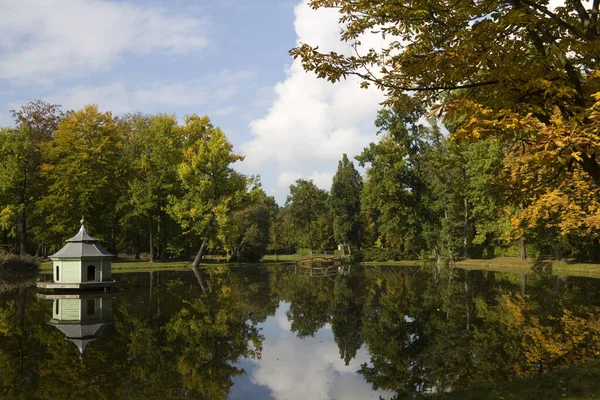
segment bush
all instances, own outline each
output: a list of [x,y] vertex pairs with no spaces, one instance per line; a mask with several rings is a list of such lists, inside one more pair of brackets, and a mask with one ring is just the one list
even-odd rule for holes
[[20,256],[9,253],[0,253],[0,280],[3,284],[10,283],[15,283],[34,278],[38,273],[40,262],[40,258],[29,256]]
[[40,263],[40,259],[36,257],[25,255],[26,256],[21,256],[9,253],[0,253],[0,270],[33,270],[38,271]]
[[387,261],[397,261],[401,260],[406,259],[405,254],[401,250],[397,248],[388,247],[386,248],[366,248],[362,250],[362,257],[364,261],[386,262]]

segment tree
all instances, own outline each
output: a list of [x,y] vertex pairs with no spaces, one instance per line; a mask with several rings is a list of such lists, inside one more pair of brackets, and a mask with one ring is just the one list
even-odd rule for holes
[[19,110],[10,110],[16,125],[16,129],[3,129],[0,141],[0,171],[0,196],[1,201],[0,217],[3,225],[16,226],[16,232],[19,242],[19,251],[22,255],[27,253],[28,241],[28,222],[34,212],[35,199],[40,197],[44,190],[44,185],[40,178],[41,146],[51,140],[55,129],[64,116],[59,105],[51,104],[39,100],[22,105]]
[[265,255],[269,241],[269,234],[273,225],[272,216],[276,214],[277,206],[272,196],[267,196],[260,186],[255,186],[248,196],[248,204],[240,210],[233,211],[226,224],[221,227],[220,235],[226,249],[230,250],[232,258],[235,257],[238,262],[258,262]]
[[242,161],[244,157],[234,153],[232,144],[227,140],[223,132],[218,128],[213,127],[208,117],[200,117],[193,115],[186,118],[183,134],[186,139],[184,146],[183,159],[178,168],[178,176],[184,192],[182,196],[170,196],[169,214],[185,229],[198,235],[203,240],[193,263],[193,267],[197,268],[205,252],[210,240],[217,240],[218,224],[224,225],[233,205],[246,195],[247,178],[233,169],[232,164],[238,161]]
[[39,154],[36,154],[34,146],[27,132],[27,128],[15,129],[4,128],[0,132],[0,225],[4,231],[13,231],[11,233],[19,239],[19,251],[21,255],[27,254],[27,217],[30,211],[30,206],[33,195],[32,190],[32,181],[36,182],[36,165],[39,165]]
[[290,218],[289,207],[279,207],[274,215],[271,216],[272,220],[269,232],[269,243],[268,250],[275,252],[276,260],[277,258],[278,252],[284,251],[288,252],[295,251],[295,245],[294,230]]
[[338,243],[347,245],[350,253],[350,242],[360,248],[361,231],[360,196],[363,186],[362,178],[354,166],[353,162],[349,161],[347,155],[343,153],[343,158],[338,164],[338,168],[336,173],[333,178],[330,200],[330,205],[333,218],[333,225],[334,237]]
[[332,237],[331,226],[327,204],[328,198],[328,193],[315,185],[312,180],[308,181],[302,179],[298,179],[295,184],[290,185],[290,194],[287,199],[285,206],[289,208],[290,218],[291,222],[294,228],[296,240],[299,245],[306,247],[310,250],[311,256],[314,249],[322,248],[331,242]]
[[[459,121],[456,138],[499,138],[506,143],[505,153],[508,165],[518,181],[526,185],[532,197],[531,205],[547,203],[550,197],[564,203],[567,199],[577,205],[573,212],[564,214],[563,231],[584,228],[586,233],[598,237],[600,222],[596,210],[599,205],[600,163],[599,104],[600,76],[597,72],[600,55],[598,21],[598,2],[585,3],[579,0],[570,1],[554,9],[544,0],[473,2],[424,2],[415,0],[399,3],[389,0],[380,1],[314,0],[309,3],[315,8],[338,7],[342,27],[341,38],[354,44],[356,50],[351,56],[334,52],[325,54],[309,44],[301,44],[290,52],[296,58],[300,58],[305,69],[334,82],[351,75],[362,77],[364,87],[373,84],[387,93],[389,105],[395,103],[407,91],[415,93],[413,98],[427,105],[440,102],[435,108],[445,119]],[[373,32],[387,40],[383,48],[362,50],[359,44],[362,35]]]
[[433,150],[433,142],[439,139],[437,131],[424,125],[420,120],[424,112],[421,106],[415,104],[409,108],[398,106],[381,110],[375,123],[382,137],[379,142],[370,144],[357,158],[362,166],[369,165],[366,175],[366,182],[362,195],[363,208],[376,216],[377,227],[379,235],[378,242],[383,246],[402,248],[403,252],[419,255],[422,250],[436,248],[439,241],[439,230],[440,212],[435,203],[436,199],[428,182],[427,163]]
[[[128,117],[126,123],[129,133],[126,137],[123,153],[123,168],[129,172],[128,176],[127,189],[122,206],[128,210],[121,221],[127,220],[133,217],[135,222],[147,224],[148,228],[150,257],[154,260],[157,246],[160,258],[166,257],[168,215],[166,211],[169,195],[178,195],[179,189],[179,183],[177,177],[177,166],[181,157],[181,150],[183,139],[174,115],[160,115],[147,116],[136,114]],[[160,234],[156,242],[156,233]]]
[[122,132],[115,117],[109,112],[100,112],[96,105],[88,105],[82,109],[72,113],[65,117],[56,129],[53,140],[43,146],[43,163],[40,171],[48,186],[48,193],[37,201],[39,212],[45,216],[43,223],[38,226],[37,235],[43,243],[58,246],[66,238],[75,233],[80,217],[84,215],[92,232],[100,238],[109,241],[111,250],[116,251],[116,204],[123,182],[119,178],[119,162],[122,146]]

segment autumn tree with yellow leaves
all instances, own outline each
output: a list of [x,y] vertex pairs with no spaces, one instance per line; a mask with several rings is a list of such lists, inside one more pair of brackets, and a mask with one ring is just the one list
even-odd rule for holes
[[[577,232],[597,237],[600,175],[599,104],[600,81],[598,71],[600,56],[600,33],[598,29],[599,2],[568,1],[555,8],[547,0],[471,1],[430,0],[426,1],[312,0],[312,8],[338,8],[342,27],[341,38],[354,46],[356,51],[350,55],[333,52],[323,53],[309,43],[303,43],[290,51],[293,56],[300,59],[305,69],[333,82],[353,75],[362,78],[362,86],[374,85],[387,93],[387,105],[394,105],[408,92],[446,122],[456,123],[455,140],[500,139],[504,145],[508,189],[512,190],[517,212],[511,215],[516,237],[535,221],[562,234]],[[360,41],[365,34],[379,34],[387,44],[383,47],[361,52]],[[543,215],[552,206],[554,215]]]

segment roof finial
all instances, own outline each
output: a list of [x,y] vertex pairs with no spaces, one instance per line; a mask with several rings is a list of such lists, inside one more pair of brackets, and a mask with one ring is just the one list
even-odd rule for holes
[[82,226],[83,224],[84,226],[85,219],[84,221],[84,217],[82,214],[82,218],[80,222]]

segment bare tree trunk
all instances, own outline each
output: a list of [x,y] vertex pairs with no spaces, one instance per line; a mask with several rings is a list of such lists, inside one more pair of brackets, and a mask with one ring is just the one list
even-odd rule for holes
[[153,295],[154,277],[155,273],[154,271],[150,271],[149,274],[149,316],[152,316],[152,299]]
[[163,255],[162,230],[162,222],[160,216],[160,212],[158,221],[156,225],[157,229],[156,242],[156,256],[155,254],[156,259],[160,259],[161,260],[163,259]]
[[27,255],[27,239],[26,216],[24,211],[20,213],[17,224],[19,240],[19,249],[20,255]]
[[521,236],[520,240],[521,256],[521,260],[526,261],[527,257],[526,246],[526,242],[524,236]]
[[434,245],[434,251],[435,265],[436,269],[434,275],[433,284],[434,288],[437,288],[441,274],[442,263],[440,254],[440,250],[438,245],[436,242]]
[[345,255],[345,251],[344,244],[341,245],[342,257],[346,256]]
[[193,262],[192,267],[193,268],[198,268],[206,250],[206,248],[208,244],[208,240],[209,239],[205,238],[202,243],[198,252]]
[[556,259],[558,262],[562,262],[564,258],[558,246],[558,244],[556,238],[555,228],[553,227],[552,227],[548,229],[551,241],[551,245]]
[[160,234],[161,252],[160,257],[162,260],[167,259],[167,216],[165,212],[161,210],[160,217],[160,226],[161,224]]
[[200,269],[196,266],[197,267],[192,266],[192,270],[194,273],[203,293],[206,294],[206,288],[203,282],[203,278],[202,280]]
[[350,244],[347,244],[348,254],[350,257],[351,255],[351,248]]
[[464,284],[465,298],[466,312],[467,320],[466,327],[466,331],[469,332],[470,330],[470,322],[471,317],[469,299],[470,299],[469,292],[468,279],[468,275],[469,271],[465,269],[464,274],[465,281]]
[[562,293],[564,288],[566,277],[558,276],[557,275],[557,279],[555,289],[555,296],[559,297]]
[[434,254],[436,267],[439,268],[440,266],[441,261],[440,256],[440,251],[438,246],[437,243],[434,246]]
[[526,294],[527,280],[527,274],[525,273],[521,273],[521,294],[524,296]]
[[466,196],[464,196],[464,228],[463,232],[464,256],[465,258],[469,258],[469,254],[468,250],[469,244],[469,207],[468,200]]
[[154,242],[154,238],[153,223],[151,216],[149,219],[149,244],[150,250],[150,262],[154,262],[155,258]]

